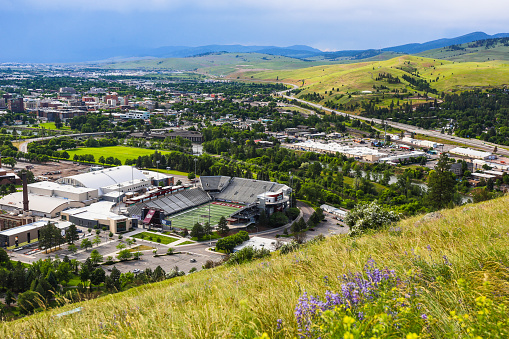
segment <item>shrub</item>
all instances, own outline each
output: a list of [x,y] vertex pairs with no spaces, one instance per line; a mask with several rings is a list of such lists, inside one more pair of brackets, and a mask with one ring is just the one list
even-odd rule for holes
[[264,248],[256,249],[251,246],[247,246],[237,252],[232,254],[226,263],[227,265],[231,265],[240,264],[253,260],[262,258],[270,255],[270,251]]
[[393,211],[387,211],[375,202],[372,202],[368,204],[360,204],[348,213],[345,218],[345,222],[350,228],[349,235],[354,236],[360,235],[368,230],[377,230],[389,225],[399,220],[400,218],[399,214]]
[[292,208],[287,209],[286,214],[290,220],[294,220],[295,219],[299,216],[300,212],[301,211],[297,208],[294,207]]
[[300,245],[298,242],[292,241],[293,242],[283,244],[280,248],[280,253],[283,254],[287,254],[296,250],[297,250]]

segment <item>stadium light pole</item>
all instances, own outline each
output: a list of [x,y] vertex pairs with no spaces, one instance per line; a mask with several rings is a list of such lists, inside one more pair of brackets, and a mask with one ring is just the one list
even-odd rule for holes
[[196,181],[196,175],[197,163],[198,159],[196,158],[194,158],[195,166],[195,173],[194,171],[195,177],[194,179],[195,183],[195,188],[197,184]]
[[159,175],[158,168],[160,161],[161,160],[157,160],[156,162],[157,172],[157,176],[158,186],[159,184]]

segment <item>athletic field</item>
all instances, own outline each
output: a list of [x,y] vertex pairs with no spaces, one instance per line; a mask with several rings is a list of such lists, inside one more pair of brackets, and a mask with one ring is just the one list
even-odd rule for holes
[[236,204],[217,202],[212,202],[212,203],[201,206],[167,218],[167,220],[171,220],[172,223],[172,227],[192,229],[195,223],[198,222],[204,224],[208,221],[209,207],[210,205],[210,222],[212,226],[216,226],[222,216],[227,217],[244,206]]

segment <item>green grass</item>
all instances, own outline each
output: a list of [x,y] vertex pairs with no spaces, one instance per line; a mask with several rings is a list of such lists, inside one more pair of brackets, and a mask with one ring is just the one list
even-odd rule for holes
[[191,240],[196,241],[207,241],[219,239],[221,238],[221,234],[220,236],[217,232],[212,232],[212,234],[210,234],[203,236],[199,239],[196,237],[192,237]]
[[69,281],[67,285],[68,286],[79,286],[77,285],[81,283],[81,280],[79,276],[75,276],[75,274]]
[[[431,82],[430,86],[440,91],[447,91],[464,90],[474,88],[485,88],[491,86],[503,86],[508,84],[509,64],[504,61],[474,62],[459,62],[404,55],[383,61],[361,62],[353,64],[345,64],[325,65],[292,70],[252,72],[244,74],[248,78],[270,81],[280,81],[295,84],[301,86],[304,79],[303,91],[299,95],[316,92],[325,97],[320,103],[330,100],[339,103],[358,102],[370,99],[381,95],[376,93],[352,95],[352,99],[346,95],[358,91],[373,91],[373,85],[379,86],[383,84],[393,91],[406,89],[413,94],[414,90],[404,81],[398,84],[389,84],[384,81],[376,81],[377,73],[389,73],[400,78],[407,72],[402,69],[408,68],[408,63],[418,71],[421,79],[430,80],[440,79],[436,82]],[[341,99],[337,96],[344,95]]]
[[292,69],[326,64],[337,63],[325,60],[305,61],[298,59],[281,56],[256,53],[225,53],[223,54],[212,54],[203,56],[184,58],[174,58],[150,60],[143,60],[114,63],[100,66],[104,68],[125,69],[143,68],[144,69],[162,69],[195,70],[199,72],[214,75],[222,75],[234,73],[241,73],[247,70],[266,69]]
[[[156,150],[147,149],[130,147],[120,146],[111,146],[107,147],[93,147],[89,148],[85,147],[71,150],[66,150],[70,156],[69,160],[72,160],[75,154],[82,155],[86,154],[90,154],[94,155],[95,163],[99,164],[98,160],[102,156],[105,158],[110,157],[110,156],[118,159],[124,164],[126,159],[135,159],[141,156],[149,155],[153,154]],[[169,152],[161,151],[157,151],[164,154]]]
[[[157,172],[174,175],[186,176],[187,178],[188,174],[187,172],[183,172],[175,170],[171,170],[161,169],[151,168],[150,170]],[[199,178],[199,176],[196,177]]]
[[196,242],[190,241],[187,241],[183,242],[179,244],[175,245],[176,246],[186,245],[190,244],[194,244]]
[[139,245],[129,249],[129,251],[133,253],[141,251],[152,250],[156,248],[150,246],[144,245]]
[[58,129],[56,127],[54,122],[48,122],[46,123],[42,123],[38,124],[39,127],[43,127],[43,128],[51,130],[70,130],[72,129],[68,126],[63,126],[62,128]]
[[447,60],[461,62],[482,62],[492,60],[509,60],[509,46],[505,46],[500,43],[497,44],[491,48],[487,49],[484,46],[480,47],[469,47],[469,43],[459,45],[465,49],[463,50],[454,50],[446,48],[442,48],[430,50],[416,54],[416,56],[420,56],[428,58],[444,59]]
[[[20,243],[19,242],[18,247],[24,246],[30,244],[27,242],[22,242],[24,243]],[[14,245],[6,248],[9,250],[12,250],[16,248],[16,246]],[[39,240],[37,239],[32,239],[30,243],[34,243],[35,242]],[[28,251],[28,249],[25,250]]]
[[210,203],[184,212],[168,218],[166,219],[172,221],[172,227],[192,229],[196,222],[204,223],[208,221],[209,206],[210,204],[210,224],[213,226],[217,224],[222,216],[226,217],[238,210],[238,208],[225,206],[221,206]]
[[[142,232],[132,236],[134,238],[147,240],[159,243],[156,239],[160,239],[162,244],[169,244],[178,240],[180,240],[178,238],[157,234],[155,234],[151,232]],[[144,238],[141,237],[145,236],[144,237]],[[149,238],[151,237],[152,239]]]
[[[507,310],[501,313],[501,308],[509,304],[509,288],[507,282],[509,259],[509,209],[509,196],[490,201],[443,211],[433,217],[419,216],[400,221],[400,231],[386,230],[354,238],[342,235],[333,236],[321,242],[306,245],[298,251],[283,255],[277,252],[262,260],[232,267],[223,266],[155,284],[142,286],[120,293],[40,313],[33,316],[0,325],[1,336],[5,338],[19,337],[21,331],[25,337],[50,338],[252,338],[267,333],[270,338],[293,338],[298,336],[295,308],[304,291],[311,295],[323,297],[327,290],[337,293],[340,289],[340,282],[337,278],[349,273],[362,271],[367,261],[372,259],[381,267],[392,269],[402,278],[399,285],[386,293],[387,304],[376,305],[376,300],[365,305],[366,321],[360,321],[355,313],[351,314],[357,326],[371,328],[377,325],[385,331],[384,338],[405,338],[408,333],[426,331],[418,338],[468,338],[467,329],[471,329],[473,337],[507,337]],[[392,306],[399,300],[398,317],[380,318],[384,313],[383,305]],[[60,318],[54,315],[78,307],[84,308],[79,313]],[[338,325],[337,330],[344,331],[342,315],[332,323]],[[407,308],[401,305],[408,298],[419,301]],[[333,317],[344,312],[338,309],[327,315]],[[376,307],[380,307],[379,316],[370,316]],[[464,319],[465,328],[451,313]],[[417,287],[413,292],[406,289],[409,283]],[[486,296],[488,301],[479,300],[479,307],[474,299]],[[283,322],[282,330],[277,329],[278,318]],[[394,319],[401,319],[396,328]],[[363,338],[359,332],[353,338]],[[425,313],[429,320],[421,319]],[[450,264],[445,264],[444,255]],[[324,328],[333,329],[325,324]]]

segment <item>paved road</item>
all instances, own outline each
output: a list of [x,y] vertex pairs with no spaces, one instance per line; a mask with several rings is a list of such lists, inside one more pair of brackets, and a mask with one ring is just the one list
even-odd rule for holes
[[[314,211],[314,208],[302,202],[298,201],[297,202],[297,207],[302,210],[304,220],[306,220],[307,221]],[[251,234],[253,235],[268,238],[275,239],[276,234],[282,234],[284,229],[280,227],[280,228],[273,230],[263,231],[259,233],[261,234]]]
[[[497,153],[504,156],[509,156],[509,150],[505,148],[506,146],[483,141],[475,139],[462,138],[441,133],[436,131],[423,129],[415,126],[389,121],[384,121],[390,126],[410,132],[438,138],[453,142],[457,142],[486,151],[492,152],[496,146],[498,149]],[[352,116],[358,119],[370,122],[373,121],[378,124],[382,124],[382,120],[355,115],[350,114],[331,109],[315,103],[310,102],[291,96],[286,95],[286,92],[290,91],[291,89],[285,91],[279,92],[280,95],[290,100],[294,100],[325,111],[346,116]],[[299,87],[295,85],[291,85],[295,88]]]

